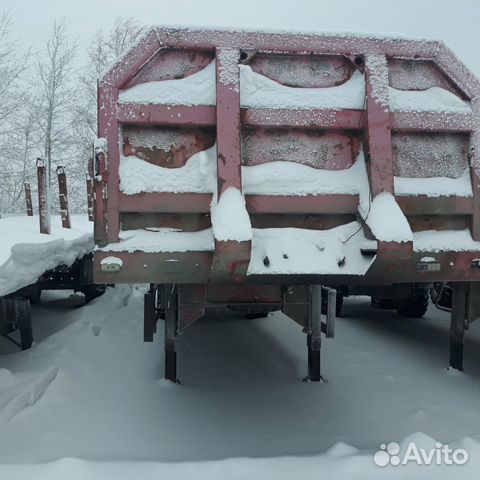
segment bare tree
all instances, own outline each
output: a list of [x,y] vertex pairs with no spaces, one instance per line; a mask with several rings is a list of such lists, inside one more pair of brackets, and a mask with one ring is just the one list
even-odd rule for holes
[[68,145],[71,133],[71,123],[72,111],[76,102],[77,89],[74,80],[73,62],[76,54],[77,43],[69,40],[66,30],[65,21],[62,19],[54,22],[52,31],[46,45],[46,52],[38,58],[36,72],[36,79],[38,83],[38,103],[37,120],[43,135],[44,143],[44,153],[49,170],[51,170],[52,158],[55,153],[57,161],[65,151],[62,147]]
[[97,31],[88,48],[88,59],[87,63],[78,76],[78,98],[75,107],[72,127],[75,133],[72,143],[75,149],[74,154],[76,161],[68,171],[69,175],[69,187],[71,191],[71,202],[72,210],[81,210],[85,208],[85,174],[87,167],[87,162],[92,153],[92,141],[97,133],[97,80],[114,60],[127,51],[129,47],[141,34],[143,29],[137,20],[133,18],[124,18],[119,16],[114,19],[113,27],[107,31]]
[[12,116],[21,104],[23,97],[24,91],[22,87],[21,77],[27,68],[29,63],[30,51],[24,53],[19,55],[17,42],[12,36],[11,31],[13,24],[11,17],[8,13],[4,12],[0,14],[0,119],[0,135],[9,133],[11,129],[7,119]]
[[0,212],[19,213],[25,211],[24,204],[21,200],[23,193],[23,186],[26,181],[35,184],[35,165],[34,161],[35,155],[41,145],[36,126],[36,120],[33,112],[34,106],[30,103],[28,95],[24,95],[21,107],[17,109],[15,117],[10,120],[9,125],[11,132],[3,137],[0,147],[0,186]]
[[97,95],[97,80],[106,70],[110,64],[128,50],[129,46],[142,34],[143,28],[137,19],[130,17],[125,18],[121,16],[117,16],[114,20],[113,26],[108,32],[102,31],[97,32],[88,49],[88,62],[85,68],[79,77],[82,94],[82,102],[78,106],[78,112],[84,126],[84,131],[90,135],[90,139],[96,134],[97,126],[96,117]]
[[0,155],[0,213],[5,212],[17,211],[22,187],[28,173],[28,158],[33,141],[31,115],[26,114],[28,102],[27,85],[24,78],[29,67],[30,51],[21,53],[18,44],[12,33],[14,25],[11,16],[4,11],[0,16]]

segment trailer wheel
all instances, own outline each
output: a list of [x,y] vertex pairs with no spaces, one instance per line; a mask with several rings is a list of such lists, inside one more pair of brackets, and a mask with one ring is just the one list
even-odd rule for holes
[[420,318],[424,316],[428,308],[429,302],[429,290],[426,288],[417,288],[412,293],[411,297],[401,302],[397,307],[397,311],[400,315],[411,318]]
[[[341,314],[341,313],[343,306],[344,295],[341,291],[337,290],[336,299],[336,315],[338,318]],[[321,303],[321,312],[324,316],[325,315],[327,314],[328,306],[328,298],[327,296],[322,294]]]

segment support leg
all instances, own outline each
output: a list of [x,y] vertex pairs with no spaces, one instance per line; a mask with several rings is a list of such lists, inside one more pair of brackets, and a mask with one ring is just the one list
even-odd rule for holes
[[22,298],[16,298],[13,300],[15,307],[15,312],[17,328],[18,328],[20,336],[20,343],[22,350],[25,350],[31,348],[33,341],[33,332],[32,327],[30,307],[30,303],[28,299]]
[[309,319],[309,325],[307,329],[308,366],[308,381],[313,382],[318,382],[322,380],[320,367],[321,363],[321,285],[313,285],[311,288],[311,305]]
[[466,318],[466,308],[468,287],[468,283],[464,282],[453,283],[452,309],[451,314],[450,345],[450,366],[458,370],[463,370],[463,354],[464,338]]
[[166,290],[165,285],[162,284],[157,286],[157,297],[156,302],[157,318],[161,318],[163,319],[165,318],[166,306]]
[[165,315],[165,378],[173,382],[177,382],[176,355],[176,343],[178,320],[178,287],[174,284],[166,284],[165,289],[166,308]]
[[151,284],[149,290],[144,296],[144,342],[153,342],[153,338],[155,330],[156,323],[155,296],[155,289],[153,284]]

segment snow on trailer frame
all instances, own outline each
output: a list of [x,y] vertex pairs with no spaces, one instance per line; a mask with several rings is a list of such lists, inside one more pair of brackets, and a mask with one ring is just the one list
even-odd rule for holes
[[252,314],[278,307],[305,329],[308,338],[309,380],[320,380],[321,285],[353,285],[368,292],[402,283],[408,287],[442,281],[456,282],[452,317],[452,364],[460,369],[465,317],[476,318],[474,287],[480,279],[479,123],[480,82],[442,42],[374,38],[351,35],[286,34],[177,28],[153,28],[99,80],[99,140],[96,145],[95,234],[94,276],[97,283],[147,282],[152,286],[145,298],[145,340],[152,340],[158,314],[165,313],[166,378],[176,380],[176,339],[183,329],[202,316],[207,304],[225,304]]

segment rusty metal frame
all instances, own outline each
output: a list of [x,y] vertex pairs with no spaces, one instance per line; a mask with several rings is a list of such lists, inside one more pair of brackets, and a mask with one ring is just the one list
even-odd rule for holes
[[[268,33],[196,30],[187,28],[153,28],[99,81],[99,137],[106,137],[109,151],[100,155],[95,188],[96,240],[101,245],[118,241],[120,212],[164,212],[209,213],[212,194],[194,194],[146,193],[126,196],[118,189],[119,129],[121,125],[155,125],[218,126],[219,192],[229,185],[241,189],[239,126],[340,130],[366,133],[370,158],[367,159],[373,196],[383,190],[394,193],[391,148],[391,131],[418,132],[466,132],[471,134],[471,172],[474,197],[442,197],[438,198],[395,196],[405,215],[471,215],[473,239],[480,239],[480,206],[478,152],[480,145],[480,83],[443,43],[432,41],[399,40],[329,35],[295,35]],[[172,48],[217,52],[217,80],[223,62],[232,62],[232,51],[238,56],[244,50],[250,55],[254,52],[344,55],[365,69],[367,92],[366,110],[286,109],[239,108],[238,79],[229,85],[217,81],[217,106],[155,105],[122,104],[118,102],[119,92],[162,48]],[[438,115],[430,112],[389,112],[388,100],[383,106],[377,99],[388,98],[387,57],[412,58],[432,61],[472,105],[473,114],[454,113]],[[303,197],[279,197],[264,195],[246,195],[247,211],[252,214],[286,213],[301,214],[355,214],[358,206],[358,195],[314,195]],[[420,278],[413,267],[416,257],[410,244],[381,244],[374,263],[364,282],[374,282],[382,268],[388,268],[388,280]],[[216,278],[235,281],[244,275],[249,256],[249,246],[223,245],[216,241],[216,252],[192,252],[213,263],[213,272],[224,272]],[[441,256],[455,259],[456,266],[462,257],[467,264],[472,252],[442,252]],[[397,266],[389,264],[396,256],[410,261],[405,272],[396,271]],[[460,278],[460,270],[451,267],[448,271],[451,278]],[[131,253],[140,264],[149,254]],[[202,273],[194,277],[205,279],[207,265],[201,262]],[[470,270],[465,274],[474,279],[480,279],[478,272]],[[131,274],[136,278],[149,278],[146,272]],[[160,271],[164,254],[156,256]],[[145,271],[152,271],[149,257]],[[228,68],[239,69],[235,60]],[[257,282],[254,278],[248,277],[248,282]],[[232,276],[232,264],[236,273]],[[436,278],[434,273],[427,278]]]

